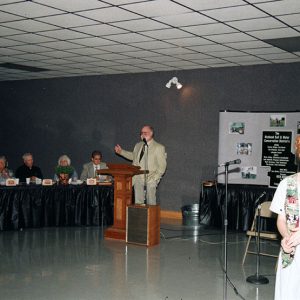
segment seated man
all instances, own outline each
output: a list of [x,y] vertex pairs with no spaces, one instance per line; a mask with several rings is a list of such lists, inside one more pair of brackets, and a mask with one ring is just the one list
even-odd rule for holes
[[[101,163],[102,158],[102,154],[100,151],[96,150],[92,152],[91,158],[91,162],[87,163],[83,165],[83,169],[80,178],[81,180],[85,180],[88,178],[94,178],[98,177],[97,174],[97,170],[103,169],[107,169],[107,167],[106,163],[102,162]],[[107,176],[102,176],[101,175],[100,180],[105,180]]]
[[14,177],[13,176],[13,172],[6,167],[6,161],[7,163],[5,156],[0,156],[0,183],[6,181],[6,179]]
[[30,178],[30,181],[35,182],[36,180],[36,178],[43,179],[43,176],[40,168],[36,166],[33,165],[33,157],[31,153],[26,153],[22,156],[24,164],[22,166],[18,167],[15,173],[15,177],[18,178],[19,178],[20,182],[26,182],[26,178]]

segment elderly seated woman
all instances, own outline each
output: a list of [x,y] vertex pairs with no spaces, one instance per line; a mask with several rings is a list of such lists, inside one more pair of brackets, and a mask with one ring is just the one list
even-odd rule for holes
[[6,160],[5,156],[0,156],[0,182],[4,182],[7,180],[5,179],[12,178],[14,176],[13,171],[8,169],[6,166],[7,161]]
[[[67,155],[63,155],[59,157],[58,162],[58,166],[71,166],[71,162],[70,158]],[[78,177],[78,175],[74,167],[72,167],[73,171],[71,175],[70,173],[70,179],[71,177],[72,181],[77,181]],[[54,180],[57,181],[59,180],[58,176],[56,173],[54,176]]]

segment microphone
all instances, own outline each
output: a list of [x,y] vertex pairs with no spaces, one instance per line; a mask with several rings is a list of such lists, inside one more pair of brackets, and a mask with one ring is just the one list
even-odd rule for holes
[[260,204],[260,201],[266,194],[265,190],[255,201],[255,206],[258,204]]
[[227,166],[236,164],[240,164],[241,162],[241,160],[240,159],[236,159],[236,160],[226,162],[222,164],[219,164],[218,167]]
[[145,138],[142,139],[142,140],[146,146],[148,146],[147,142]]

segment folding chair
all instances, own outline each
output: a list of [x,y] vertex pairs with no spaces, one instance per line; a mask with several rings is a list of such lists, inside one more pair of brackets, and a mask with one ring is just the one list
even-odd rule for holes
[[[243,266],[247,255],[248,254],[257,254],[257,251],[249,251],[249,248],[250,242],[253,237],[257,238],[258,237],[258,233],[256,231],[256,224],[258,213],[258,207],[255,212],[254,219],[250,230],[247,231],[248,240],[243,258],[242,264]],[[261,207],[260,216],[263,218],[275,219],[278,217],[269,209],[272,201],[268,201],[263,203],[262,202]],[[274,240],[278,240],[280,238],[279,237],[277,232],[265,231],[261,231],[260,234],[260,239]],[[276,255],[264,252],[260,252],[260,255],[278,258],[278,255]]]

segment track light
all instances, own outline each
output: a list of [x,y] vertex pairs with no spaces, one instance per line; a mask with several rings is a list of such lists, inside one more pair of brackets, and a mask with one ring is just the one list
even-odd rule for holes
[[177,77],[173,77],[172,79],[167,82],[166,87],[169,88],[171,87],[171,84],[175,84],[177,88],[177,89],[181,89],[182,88],[182,84],[178,82],[178,78]]

